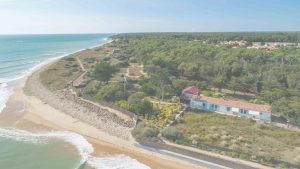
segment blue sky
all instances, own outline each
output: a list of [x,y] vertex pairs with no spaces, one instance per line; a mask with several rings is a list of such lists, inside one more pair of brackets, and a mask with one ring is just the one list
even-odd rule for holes
[[53,33],[89,33],[93,32],[102,33],[135,32],[217,32],[230,31],[300,31],[300,0],[0,0],[0,34],[30,34]]

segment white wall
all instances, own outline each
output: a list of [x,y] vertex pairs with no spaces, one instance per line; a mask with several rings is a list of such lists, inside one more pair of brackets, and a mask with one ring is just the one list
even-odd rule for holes
[[239,108],[233,107],[231,109],[232,112],[237,112],[238,113],[239,112]]

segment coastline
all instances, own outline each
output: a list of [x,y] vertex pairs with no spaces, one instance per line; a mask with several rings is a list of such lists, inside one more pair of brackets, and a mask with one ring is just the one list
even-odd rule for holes
[[95,148],[94,155],[116,155],[125,154],[147,165],[152,168],[172,168],[176,169],[187,168],[201,168],[191,164],[166,156],[135,147],[133,144],[133,140],[128,141],[109,134],[101,130],[71,116],[60,110],[55,108],[44,102],[39,98],[33,95],[27,95],[24,91],[29,82],[28,79],[41,71],[46,67],[54,63],[60,59],[75,53],[85,50],[85,49],[73,53],[51,59],[46,63],[40,65],[32,69],[32,71],[20,79],[14,87],[13,93],[8,100],[6,107],[0,115],[0,120],[4,127],[14,127],[34,132],[59,130],[65,130],[74,132],[84,136]]

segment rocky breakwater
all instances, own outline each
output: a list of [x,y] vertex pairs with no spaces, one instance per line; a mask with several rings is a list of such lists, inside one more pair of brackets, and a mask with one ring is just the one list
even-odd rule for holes
[[116,136],[125,140],[129,140],[131,137],[131,131],[135,125],[135,121],[132,117],[132,120],[127,120],[123,119],[112,113],[108,111],[90,103],[86,102],[79,98],[75,96],[67,89],[54,92],[47,89],[41,82],[39,78],[41,70],[32,74],[28,79],[24,88],[25,94],[31,96],[35,96],[46,104],[48,104],[53,107],[64,112],[65,113],[79,120],[97,128],[111,135]]

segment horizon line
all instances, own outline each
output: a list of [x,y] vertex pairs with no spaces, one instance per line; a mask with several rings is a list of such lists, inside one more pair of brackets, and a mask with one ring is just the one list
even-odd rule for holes
[[142,31],[138,32],[140,31],[133,32],[135,31],[129,32],[89,32],[81,33],[83,32],[65,33],[23,33],[16,33],[0,34],[0,36],[11,35],[72,35],[76,34],[79,35],[98,34],[129,34],[150,33],[300,33],[300,29],[299,31],[185,31],[187,32],[181,31]]

